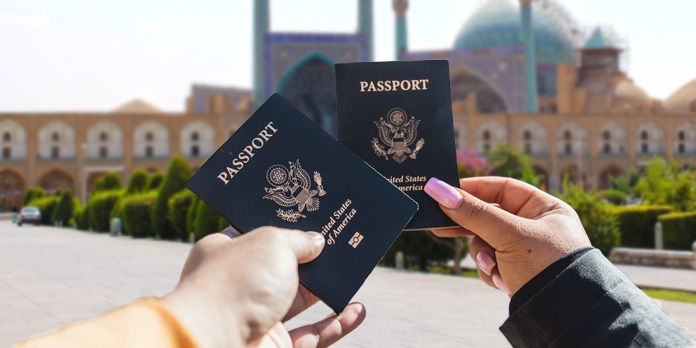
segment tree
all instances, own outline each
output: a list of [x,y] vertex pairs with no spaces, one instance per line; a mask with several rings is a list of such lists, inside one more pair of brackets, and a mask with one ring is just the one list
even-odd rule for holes
[[158,172],[152,174],[151,175],[146,185],[146,191],[156,190],[159,189],[163,181],[164,177],[162,173]]
[[581,187],[573,185],[564,185],[563,194],[560,198],[570,205],[577,213],[586,232],[593,246],[597,248],[605,255],[609,255],[613,247],[619,245],[621,237],[617,216],[611,211],[609,206],[593,195],[585,192]]
[[195,196],[190,190],[182,190],[170,198],[168,202],[168,215],[167,217],[170,225],[174,229],[181,240],[186,241],[191,230],[187,229],[187,223],[188,211],[194,200]]
[[509,177],[524,181],[535,186],[539,186],[540,182],[540,178],[535,173],[532,166],[532,162],[530,158],[520,153],[515,146],[507,144],[499,144],[487,154],[489,159],[493,175]]
[[212,207],[203,201],[201,201],[197,204],[196,214],[193,226],[193,231],[195,234],[196,240],[199,240],[209,234],[213,233],[218,232],[218,227],[220,216]]
[[192,173],[191,169],[185,159],[180,156],[176,156],[170,163],[161,186],[159,190],[155,204],[152,210],[152,224],[155,235],[165,239],[173,239],[176,235],[176,233],[167,220],[168,200],[175,194],[186,187],[186,182]]
[[79,209],[79,202],[69,191],[65,191],[61,194],[52,216],[51,221],[58,222],[62,225],[66,225],[66,226],[75,222],[74,218],[76,215],[76,210]]
[[118,174],[114,172],[109,172],[98,179],[92,192],[94,193],[102,191],[116,190],[121,188],[120,178]]
[[645,168],[644,173],[635,185],[634,190],[641,198],[645,202],[652,204],[659,205],[665,204],[673,206],[677,211],[687,211],[696,206],[696,173],[687,170],[679,171],[675,163],[668,164],[659,157],[654,157],[651,161]]
[[44,192],[42,188],[38,187],[29,187],[26,194],[23,206],[27,206],[32,200],[44,197]]
[[197,212],[198,206],[201,202],[202,202],[200,198],[196,197],[193,197],[192,201],[189,207],[186,217],[186,238],[188,238],[188,234],[194,231],[194,224]]
[[136,169],[132,174],[126,191],[126,195],[136,194],[137,193],[141,193],[145,191],[145,188],[148,182],[148,176],[146,171],[142,169]]

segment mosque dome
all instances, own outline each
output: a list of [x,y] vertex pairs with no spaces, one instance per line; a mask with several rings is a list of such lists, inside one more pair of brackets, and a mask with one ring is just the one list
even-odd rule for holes
[[626,106],[646,106],[650,105],[651,101],[650,97],[643,89],[636,85],[630,80],[626,79],[621,81],[615,86],[613,94],[614,94],[614,104],[621,107]]
[[[454,50],[471,50],[504,47],[519,47],[523,46],[520,13],[520,7],[517,1],[511,0],[487,0],[467,21],[463,26],[456,39],[454,45]],[[534,2],[532,6],[532,13],[537,64],[542,65],[564,63],[575,64],[577,43],[574,30],[569,27],[568,20],[561,15],[562,11],[557,5],[547,3],[541,4]]]
[[696,112],[696,79],[693,79],[673,93],[665,100],[664,105],[666,111],[668,112],[679,113]]

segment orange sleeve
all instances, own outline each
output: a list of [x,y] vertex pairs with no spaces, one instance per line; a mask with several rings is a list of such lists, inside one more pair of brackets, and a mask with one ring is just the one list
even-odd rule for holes
[[98,316],[84,321],[68,325],[53,331],[29,338],[17,344],[16,348],[43,347],[102,347],[106,348],[115,347],[165,347],[188,348],[198,347],[197,343],[191,335],[179,321],[166,307],[159,298],[145,298],[126,306],[109,311]]

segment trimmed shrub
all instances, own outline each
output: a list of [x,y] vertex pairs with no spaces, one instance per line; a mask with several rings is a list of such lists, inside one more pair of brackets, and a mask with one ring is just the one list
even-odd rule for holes
[[128,195],[140,193],[144,192],[148,181],[147,172],[142,169],[136,169],[131,175],[129,183],[125,194]]
[[168,214],[167,218],[170,225],[174,229],[181,240],[186,241],[190,230],[187,229],[187,223],[188,211],[195,197],[195,195],[189,190],[185,189],[172,196],[168,202]]
[[692,245],[696,240],[696,212],[679,212],[677,213],[672,213],[659,216],[658,219],[662,224],[663,230],[664,245],[665,249],[684,250],[692,250]]
[[64,226],[69,226],[75,223],[74,217],[76,210],[79,206],[79,201],[73,196],[71,192],[65,191],[60,196],[57,204],[54,211],[53,211],[51,219],[53,223],[60,222]]
[[109,232],[111,213],[118,201],[122,197],[122,192],[119,190],[112,190],[110,191],[97,192],[91,197],[88,204],[89,208],[89,225],[93,230],[101,232]]
[[667,206],[642,205],[615,207],[612,210],[617,217],[621,234],[621,246],[643,248],[654,248],[654,227],[659,216],[671,212],[671,207]]
[[163,181],[164,177],[162,173],[158,172],[151,174],[151,175],[146,185],[146,186],[145,190],[148,191],[155,190],[159,189]]
[[105,175],[98,179],[92,192],[94,193],[102,191],[107,191],[116,190],[121,188],[121,184],[119,175],[114,172],[109,172],[105,174]]
[[172,196],[186,187],[186,182],[192,173],[191,169],[185,159],[180,156],[176,156],[170,163],[162,184],[158,192],[156,201],[152,211],[152,224],[155,235],[165,239],[174,239],[176,236],[176,232],[170,225],[167,219],[168,201]]
[[38,187],[29,187],[26,194],[23,205],[26,206],[33,200],[44,197],[44,192],[42,188]]
[[77,229],[84,230],[88,230],[89,228],[89,212],[88,207],[79,207],[76,209],[75,216],[75,222]]
[[60,196],[47,196],[41,198],[35,199],[29,202],[28,205],[37,207],[40,211],[41,215],[41,224],[46,225],[53,225],[53,219],[52,221],[54,211],[58,203]]
[[217,232],[220,216],[216,211],[205,202],[201,200],[196,207],[196,214],[193,226],[193,231],[195,235],[196,240],[199,240],[209,234]]
[[[186,221],[186,225],[187,233],[195,231],[194,230],[194,224],[196,216],[198,206],[201,202],[201,201],[198,197],[194,197],[189,207],[187,214]],[[185,239],[188,240],[188,234]]]
[[609,255],[613,247],[618,246],[622,239],[617,219],[613,212],[607,204],[601,202],[596,196],[586,193],[582,188],[575,186],[564,188],[564,193],[561,198],[568,203],[577,213],[588,236],[593,246],[600,250],[605,255]]
[[622,191],[616,190],[604,190],[606,191],[599,192],[598,195],[599,198],[611,204],[616,205],[626,205],[626,195]]
[[135,238],[153,236],[151,220],[151,211],[157,196],[156,192],[150,192],[148,193],[128,196],[123,199],[123,225],[128,234]]

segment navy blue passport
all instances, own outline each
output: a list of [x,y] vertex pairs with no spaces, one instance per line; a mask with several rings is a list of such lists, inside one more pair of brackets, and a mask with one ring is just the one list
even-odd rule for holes
[[[343,310],[390,246],[418,209],[416,203],[344,146],[340,144],[282,97],[276,94],[266,101],[196,172],[188,181],[188,187],[225,217],[230,224],[242,233],[267,225],[318,232],[324,235],[327,244],[318,259],[299,267],[300,281],[338,314]],[[236,268],[244,265],[229,265]]]
[[434,176],[458,188],[458,179],[455,150],[448,62],[444,60],[381,62],[336,64],[337,106],[339,140],[419,204],[419,210],[406,229],[430,229],[456,226],[442,211],[437,203],[422,190],[428,179]]

